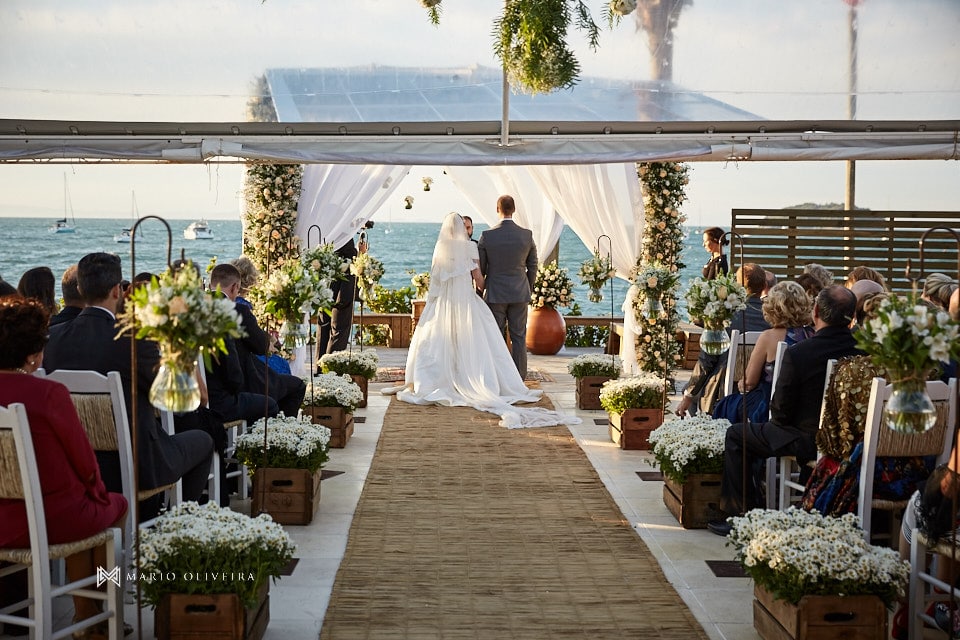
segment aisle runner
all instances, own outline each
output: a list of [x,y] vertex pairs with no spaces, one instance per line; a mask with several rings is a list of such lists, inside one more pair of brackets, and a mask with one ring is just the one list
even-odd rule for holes
[[654,557],[625,520],[566,427],[509,430],[498,427],[497,418],[468,408],[418,407],[392,399],[327,609],[320,638],[335,640],[378,638],[420,640],[426,638],[585,638],[664,638],[687,640],[707,637],[671,585],[665,579]]

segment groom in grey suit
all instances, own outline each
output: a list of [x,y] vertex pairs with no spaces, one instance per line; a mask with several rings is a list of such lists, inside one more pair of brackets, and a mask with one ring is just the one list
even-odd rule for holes
[[515,204],[512,196],[504,195],[497,200],[497,210],[500,220],[498,224],[480,235],[478,246],[481,273],[485,279],[484,297],[495,318],[502,335],[508,327],[511,343],[512,357],[521,376],[525,378],[527,370],[527,358],[525,338],[528,307],[537,272],[537,252],[531,231],[519,226],[512,220]]

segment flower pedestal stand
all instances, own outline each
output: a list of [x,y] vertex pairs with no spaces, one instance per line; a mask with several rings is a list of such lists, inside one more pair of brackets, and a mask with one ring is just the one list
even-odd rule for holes
[[261,586],[256,607],[244,608],[237,594],[215,594],[211,595],[195,594],[166,594],[161,600],[154,613],[155,634],[158,640],[192,640],[198,638],[209,640],[261,640],[269,623],[269,579]]
[[719,515],[710,504],[719,505],[720,498],[721,474],[692,474],[687,477],[685,482],[681,484],[668,477],[664,477],[663,496],[664,504],[684,529],[701,529],[706,528],[707,522],[718,519]]
[[755,586],[753,607],[755,631],[765,640],[797,640],[806,638],[830,640],[846,638],[855,638],[859,640],[882,640],[888,637],[887,624],[887,612],[882,600],[877,596],[803,596],[797,605],[776,598],[762,586]]
[[611,439],[615,444],[619,444],[622,450],[647,450],[651,449],[649,442],[649,434],[663,423],[663,409],[627,409],[623,414],[609,412],[609,431]]
[[600,390],[603,384],[613,378],[606,376],[584,376],[576,378],[576,394],[577,408],[584,410],[599,410],[602,408],[600,402]]
[[268,468],[259,468],[253,472],[251,513],[255,515],[264,512],[269,514],[275,522],[282,524],[305,525],[312,522],[320,500],[320,486],[321,474],[319,470],[313,473],[303,469]]
[[[363,395],[363,399],[361,403],[357,405],[359,409],[367,407],[368,395],[368,380],[365,376],[353,374],[351,376],[352,381],[359,387]],[[351,415],[351,422],[352,420],[352,413]]]
[[[313,424],[321,424],[331,429],[329,448],[344,448],[352,435],[354,428],[353,414],[340,407],[305,406],[301,408],[304,415],[309,415]],[[362,388],[366,398],[366,383]]]

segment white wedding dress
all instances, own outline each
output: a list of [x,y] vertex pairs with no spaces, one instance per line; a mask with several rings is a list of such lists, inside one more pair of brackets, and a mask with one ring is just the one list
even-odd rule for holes
[[537,407],[515,407],[513,403],[530,403],[540,400],[543,391],[528,389],[519,374],[491,312],[481,297],[476,294],[471,272],[479,262],[477,245],[469,240],[459,214],[451,214],[444,220],[434,254],[427,300],[410,344],[403,385],[383,390],[384,395],[396,393],[398,400],[414,404],[436,404],[450,406],[468,406],[501,416],[500,424],[509,428],[548,426],[580,423],[580,418]]

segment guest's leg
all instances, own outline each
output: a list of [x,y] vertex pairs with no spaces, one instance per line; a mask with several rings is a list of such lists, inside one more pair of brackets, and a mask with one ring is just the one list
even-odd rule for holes
[[228,418],[225,416],[226,421],[241,419],[245,420],[251,425],[258,420],[264,417],[265,413],[268,417],[276,417],[279,412],[279,408],[277,402],[271,397],[260,394],[245,392],[240,392],[237,397],[236,411],[236,415]]
[[[182,481],[182,496],[185,501],[198,501],[207,486],[214,446],[212,438],[207,433],[197,430],[194,430],[175,435],[172,439],[180,452],[179,464],[173,470]],[[218,496],[211,496],[216,501]]]
[[301,408],[302,402],[306,392],[306,384],[304,380],[296,376],[277,374],[278,397],[276,398],[279,409],[287,416],[296,416]]
[[[730,426],[726,433],[724,455],[724,469],[721,484],[721,499],[720,508],[729,515],[738,515],[750,509],[762,506],[754,477],[750,471],[754,462],[778,454],[771,447],[764,432],[774,427],[770,424],[748,423],[738,423]],[[746,494],[744,494],[744,461],[745,457],[748,471],[746,486]]]
[[522,378],[526,378],[527,368],[527,351],[525,343],[525,336],[526,330],[528,305],[525,303],[511,303],[507,308],[507,317],[511,343],[511,354],[513,359]]

